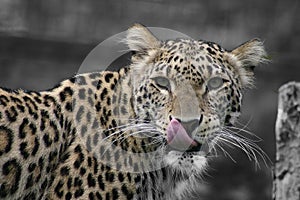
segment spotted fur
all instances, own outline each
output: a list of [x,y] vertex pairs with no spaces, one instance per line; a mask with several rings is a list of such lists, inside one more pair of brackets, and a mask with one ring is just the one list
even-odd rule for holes
[[[214,148],[224,128],[233,124],[239,115],[242,97],[242,89],[251,86],[253,81],[253,67],[264,61],[265,53],[262,43],[257,39],[252,40],[231,51],[226,50],[214,43],[199,40],[183,39],[160,41],[142,25],[135,25],[128,30],[126,42],[133,53],[132,63],[116,72],[97,72],[78,75],[63,82],[52,90],[40,92],[31,92],[20,90],[10,90],[2,88],[0,92],[0,199],[150,199],[183,199],[186,193],[197,187],[197,176],[205,170],[209,154]],[[171,120],[177,120],[197,145],[181,150],[169,145],[167,130]],[[203,147],[208,144],[208,150]]]

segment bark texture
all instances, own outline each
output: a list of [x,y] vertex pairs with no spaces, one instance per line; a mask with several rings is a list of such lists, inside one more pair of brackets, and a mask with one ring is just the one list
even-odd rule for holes
[[291,82],[284,85],[279,89],[279,94],[278,111],[276,125],[276,159],[274,175],[273,196],[274,200],[300,200],[300,83]]

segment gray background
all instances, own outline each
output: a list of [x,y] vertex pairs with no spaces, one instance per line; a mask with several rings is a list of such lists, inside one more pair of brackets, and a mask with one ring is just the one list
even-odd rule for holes
[[[138,22],[148,26],[170,28],[186,34],[196,39],[202,39],[217,42],[228,50],[254,37],[264,40],[267,50],[272,58],[272,63],[256,68],[256,88],[246,93],[244,101],[242,124],[248,124],[247,128],[263,139],[259,144],[269,156],[274,164],[275,156],[274,127],[276,118],[277,92],[279,86],[291,80],[300,80],[299,65],[300,57],[300,23],[299,0],[253,0],[245,1],[237,0],[227,1],[223,0],[207,1],[190,0],[186,1],[174,0],[126,0],[101,0],[88,0],[84,1],[76,0],[0,0],[0,86],[14,89],[21,88],[32,90],[39,90],[48,89],[60,81],[76,73],[85,57],[95,46],[108,37],[125,30],[134,23]],[[272,164],[267,167],[262,164],[260,169],[255,167],[254,163],[247,160],[246,156],[239,150],[230,150],[236,163],[225,157],[221,157],[213,162],[207,176],[204,176],[204,184],[198,194],[204,199],[215,200],[234,200],[271,199],[272,173]]]

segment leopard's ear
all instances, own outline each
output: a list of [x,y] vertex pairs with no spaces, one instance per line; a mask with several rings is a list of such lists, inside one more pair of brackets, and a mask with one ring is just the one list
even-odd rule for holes
[[262,41],[258,39],[253,39],[241,45],[229,52],[227,58],[230,64],[231,64],[236,68],[237,72],[238,73],[242,83],[243,88],[244,87],[249,87],[253,86],[254,75],[253,71],[255,67],[262,63],[266,63],[268,61],[266,52]]
[[160,47],[160,41],[144,26],[140,24],[134,24],[133,26],[129,28],[127,32],[127,36],[125,40],[125,42],[128,46],[131,51],[138,52],[143,52],[147,50],[156,49]]

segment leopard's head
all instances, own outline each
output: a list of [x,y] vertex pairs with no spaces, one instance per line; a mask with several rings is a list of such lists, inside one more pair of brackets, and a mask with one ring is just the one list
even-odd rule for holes
[[133,86],[133,107],[136,119],[140,120],[149,124],[147,131],[151,133],[153,144],[159,144],[163,152],[163,162],[175,169],[187,172],[196,171],[202,171],[206,164],[208,155],[212,153],[219,141],[238,142],[225,130],[234,123],[240,114],[242,97],[242,90],[253,85],[253,68],[259,64],[265,61],[266,54],[262,42],[256,38],[247,42],[230,51],[226,50],[215,43],[190,39],[180,39],[164,41],[159,41],[148,29],[141,25],[135,25],[128,30],[126,42],[133,53],[131,69]]

